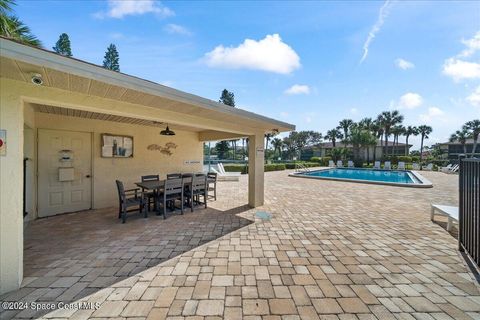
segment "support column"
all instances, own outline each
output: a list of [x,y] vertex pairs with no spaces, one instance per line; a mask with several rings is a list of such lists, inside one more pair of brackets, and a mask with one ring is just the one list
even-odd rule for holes
[[3,86],[3,81],[0,93],[0,129],[6,130],[6,156],[0,156],[0,294],[19,288],[23,277],[23,212],[22,214],[23,189],[23,109],[20,97],[9,94],[10,88]]
[[249,200],[249,206],[254,207],[260,206],[264,204],[264,133],[259,133],[255,135],[249,136],[248,160],[249,168],[248,175],[249,173],[249,182],[248,186]]

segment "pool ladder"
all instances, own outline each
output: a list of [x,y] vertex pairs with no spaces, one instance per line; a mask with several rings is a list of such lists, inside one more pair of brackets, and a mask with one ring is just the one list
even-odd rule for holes
[[295,172],[310,172],[310,169],[303,164],[299,163],[296,163],[295,166]]

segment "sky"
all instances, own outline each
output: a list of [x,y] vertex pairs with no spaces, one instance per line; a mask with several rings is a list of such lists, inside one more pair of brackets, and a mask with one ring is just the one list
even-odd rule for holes
[[[445,141],[467,121],[480,118],[480,1],[432,2],[408,1],[293,1],[211,1],[106,1],[18,1],[15,7],[16,14],[29,26],[47,49],[52,48],[62,32],[69,34],[74,57],[101,65],[108,44],[114,43],[120,52],[120,71],[217,101],[223,88],[234,92],[237,107],[296,125],[298,130],[314,130],[324,133],[346,118],[357,121],[365,117],[375,118],[380,112],[397,109],[405,116],[404,125],[429,124],[434,129],[426,145]],[[419,138],[409,138],[415,149],[419,145]]]

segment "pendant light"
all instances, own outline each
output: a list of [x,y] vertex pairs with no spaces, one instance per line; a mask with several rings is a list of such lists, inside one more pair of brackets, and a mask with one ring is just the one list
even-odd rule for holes
[[171,136],[175,135],[175,132],[169,129],[169,126],[167,125],[166,129],[161,131],[160,134],[161,135]]

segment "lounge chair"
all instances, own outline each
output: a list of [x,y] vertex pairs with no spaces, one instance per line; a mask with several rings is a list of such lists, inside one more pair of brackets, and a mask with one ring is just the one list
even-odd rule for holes
[[328,166],[331,167],[335,167],[334,161],[333,160],[329,160]]
[[398,161],[397,169],[400,170],[404,170],[406,169],[405,164],[405,162],[400,161],[399,163]]
[[448,164],[447,166],[441,167],[439,171],[443,172],[447,172],[450,171],[451,167],[452,169],[453,164]]
[[434,221],[434,216],[435,214],[448,217],[447,227],[447,231],[451,231],[452,226],[454,222],[458,224],[459,214],[459,208],[457,207],[452,206],[438,205],[432,204],[431,207],[431,220]]
[[420,170],[420,165],[417,163],[412,163],[412,169],[415,170]]
[[343,165],[343,161],[341,160],[337,160],[337,167],[341,168],[345,167]]
[[454,165],[450,164],[445,167],[443,167],[439,170],[442,172],[447,173],[456,173],[459,169],[459,165],[457,164]]
[[458,172],[458,171],[460,167],[458,164],[456,165],[454,165],[450,171],[450,172],[447,173],[454,173]]
[[354,168],[354,165],[353,161],[349,160],[348,163],[348,168]]
[[381,162],[379,161],[375,161],[374,164],[373,169],[381,169]]
[[239,178],[241,174],[241,172],[226,172],[222,163],[217,164],[218,170],[214,168],[211,168],[211,171],[217,174],[217,180],[220,181],[239,181]]
[[422,166],[422,170],[428,171],[432,171],[433,169],[433,165],[434,164],[431,163],[427,164],[427,166]]
[[385,161],[384,166],[384,170],[389,170],[393,169],[391,167],[391,161]]

